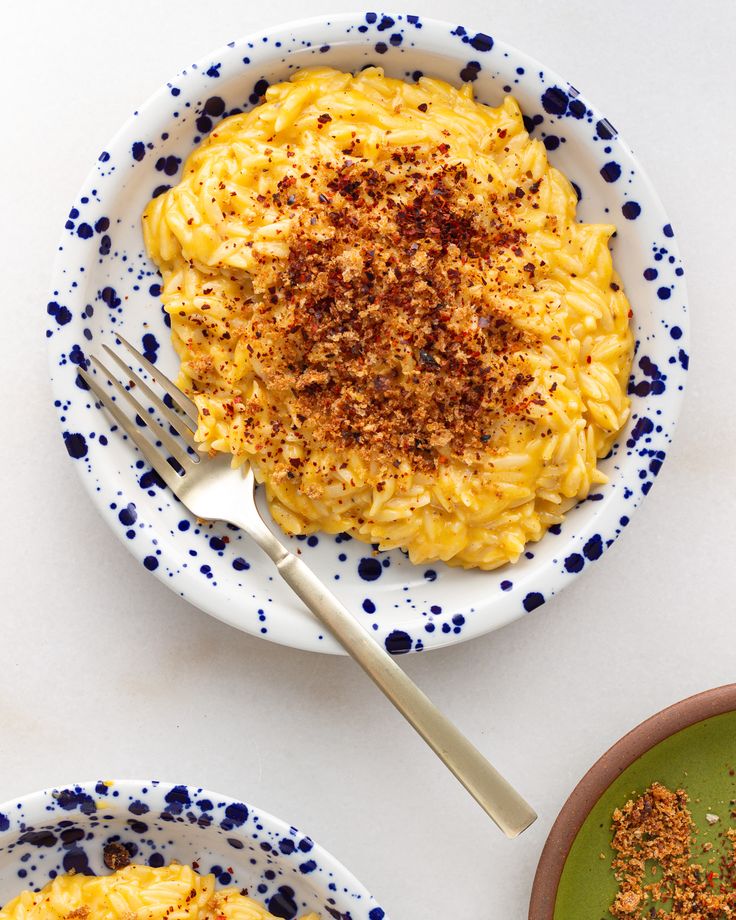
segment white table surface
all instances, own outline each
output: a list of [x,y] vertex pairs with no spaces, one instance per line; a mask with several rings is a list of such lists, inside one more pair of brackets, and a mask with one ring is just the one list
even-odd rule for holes
[[154,777],[196,784],[251,801],[306,830],[351,868],[397,920],[524,918],[535,866],[550,825],[575,782],[608,746],[647,715],[691,693],[736,680],[736,535],[736,424],[734,376],[736,235],[734,67],[736,4],[714,0],[618,0],[614,2],[518,0],[490,5],[476,0],[415,0],[412,11],[477,26],[545,61],[590,97],[620,129],[654,180],[675,227],[686,268],[693,326],[691,377],[680,427],[658,482],[625,534],[600,562],[545,607],[497,633],[444,651],[402,659],[402,664],[535,804],[541,818],[521,839],[507,842],[350,661],[292,651],[238,633],[198,612],[145,572],[97,515],[65,454],[48,382],[44,333],[48,282],[57,239],[75,193],[97,153],[133,108],[182,66],[240,34],[301,15],[357,7],[355,0],[326,0],[322,3],[184,0],[107,2],[6,0],[0,34],[0,72],[3,100],[0,137],[4,455],[0,656],[0,801],[43,787],[100,777]]

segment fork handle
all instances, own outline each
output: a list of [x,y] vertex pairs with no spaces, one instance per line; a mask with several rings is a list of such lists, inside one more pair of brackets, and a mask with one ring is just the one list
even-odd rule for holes
[[284,555],[274,560],[280,574],[317,618],[334,636],[464,786],[507,837],[515,837],[531,825],[537,816],[534,810],[457,728],[412,681],[393,659],[369,634],[301,559],[281,548]]

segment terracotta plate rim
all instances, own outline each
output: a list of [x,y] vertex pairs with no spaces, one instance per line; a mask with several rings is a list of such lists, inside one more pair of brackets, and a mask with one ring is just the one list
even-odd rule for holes
[[699,693],[676,703],[653,715],[625,735],[603,754],[588,771],[570,794],[553,825],[541,854],[533,883],[528,916],[529,920],[553,920],[558,886],[569,853],[576,836],[595,804],[621,773],[648,751],[681,730],[712,717],[736,710],[736,682]]

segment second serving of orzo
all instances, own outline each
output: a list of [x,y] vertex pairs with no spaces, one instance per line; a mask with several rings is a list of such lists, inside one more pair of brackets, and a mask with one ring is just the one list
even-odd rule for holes
[[387,78],[376,67],[352,74],[316,67],[268,89],[260,106],[222,121],[188,159],[180,183],[151,201],[144,215],[145,244],[164,277],[162,295],[181,362],[180,384],[200,410],[197,438],[205,450],[230,452],[236,465],[248,461],[266,487],[272,514],[287,533],[345,532],[385,549],[401,546],[415,563],[432,560],[488,569],[513,561],[605,477],[597,467],[629,415],[626,387],[632,356],[631,309],[612,265],[608,242],[615,226],[576,222],[576,195],[568,179],[548,163],[544,145],[527,134],[518,106],[510,96],[496,109],[475,102],[469,84],[460,89],[424,76],[415,84]]

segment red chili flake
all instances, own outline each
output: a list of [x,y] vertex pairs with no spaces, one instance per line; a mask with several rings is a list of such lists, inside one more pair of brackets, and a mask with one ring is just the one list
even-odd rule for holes
[[426,112],[428,108],[428,104],[426,103],[422,103],[418,105],[418,109],[423,112]]
[[615,292],[619,291],[620,289],[619,285],[613,282],[610,283],[610,288]]
[[499,138],[504,139],[507,135],[507,130],[505,129],[501,129],[497,131]]
[[586,362],[587,364],[591,364],[592,362],[592,358],[589,354],[586,358]]
[[316,120],[321,124],[325,124],[332,121],[332,117],[328,113],[324,113],[317,117],[319,118]]

